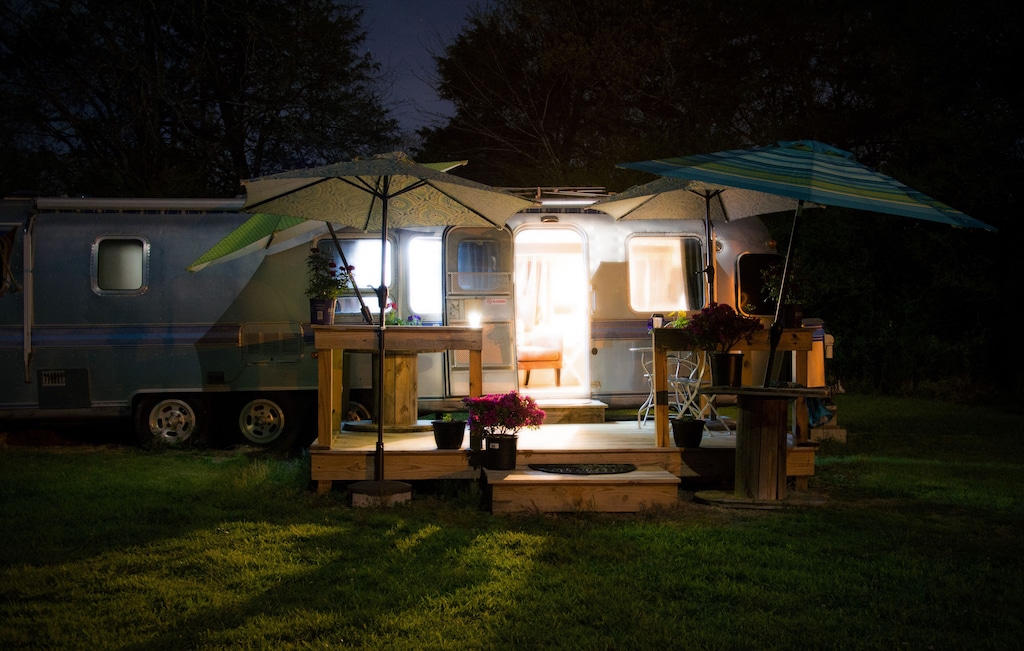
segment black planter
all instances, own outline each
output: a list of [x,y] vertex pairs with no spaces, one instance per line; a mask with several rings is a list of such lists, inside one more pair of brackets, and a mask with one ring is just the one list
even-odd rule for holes
[[486,440],[486,450],[483,463],[485,468],[503,470],[511,470],[516,467],[517,445],[518,436],[488,436]]
[[803,308],[802,304],[783,304],[780,319],[784,328],[798,328],[802,327],[803,312]]
[[334,320],[336,299],[310,299],[310,323],[321,325],[333,325]]
[[452,450],[461,448],[465,435],[466,421],[432,421],[433,431],[435,443],[438,449]]
[[682,448],[692,448],[699,447],[701,443],[705,424],[704,420],[675,419],[671,421],[673,436],[676,446]]
[[721,353],[717,352],[711,354],[711,381],[714,386],[721,386],[738,387],[742,385],[743,353]]

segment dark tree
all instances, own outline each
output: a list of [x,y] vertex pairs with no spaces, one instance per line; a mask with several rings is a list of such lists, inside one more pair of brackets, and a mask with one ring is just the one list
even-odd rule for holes
[[[424,131],[423,159],[468,158],[465,175],[496,185],[603,185],[615,191],[652,178],[615,169],[616,163],[769,144],[778,140],[815,139],[852,151],[862,162],[1001,229],[998,236],[861,212],[830,209],[823,216],[805,217],[797,246],[805,255],[810,312],[824,318],[839,340],[836,364],[847,382],[891,393],[951,377],[967,385],[989,375],[992,387],[1021,391],[1024,383],[1019,365],[1000,352],[1006,336],[1000,316],[1023,299],[1015,263],[1022,236],[1014,217],[1021,212],[1024,165],[1024,87],[1014,82],[1024,54],[1024,6],[999,0],[739,0],[725,4],[719,0],[497,0],[475,16],[436,59],[439,92],[457,108],[447,125]],[[789,218],[771,222],[778,241],[788,238]]]
[[235,194],[239,180],[284,169],[326,163],[389,148],[398,128],[383,107],[378,65],[367,55],[359,55],[361,9],[338,0],[222,0],[214,3],[185,0],[46,0],[5,2],[0,37],[0,85],[4,96],[1,181],[3,189],[119,196],[191,196]]

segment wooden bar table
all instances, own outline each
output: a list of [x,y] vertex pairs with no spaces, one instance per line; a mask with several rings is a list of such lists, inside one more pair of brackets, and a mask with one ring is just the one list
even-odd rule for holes
[[470,354],[469,365],[469,396],[480,396],[482,391],[482,328],[448,326],[436,327],[396,326],[386,327],[383,331],[376,325],[335,325],[331,326],[313,326],[314,342],[318,357],[318,435],[315,449],[330,449],[333,435],[341,426],[342,363],[344,351],[379,352],[379,337],[383,332],[385,347],[385,381],[378,380],[375,389],[384,392],[384,410],[378,416],[389,429],[408,429],[416,424],[417,354],[453,350],[468,350]]
[[[654,412],[656,444],[660,447],[669,447],[670,441],[667,355],[671,351],[688,349],[689,345],[682,330],[671,328],[656,328],[651,330],[653,353],[653,387],[655,401]],[[813,331],[809,329],[797,328],[795,329],[784,329],[777,350],[778,352],[795,351],[797,372],[795,382],[806,385],[807,355],[813,344]],[[741,341],[735,350],[743,352],[769,350],[768,331],[764,330],[755,334],[750,344]],[[799,440],[806,440],[808,430],[806,409],[797,409]],[[744,374],[745,378],[749,376],[749,372],[745,369]],[[764,378],[755,378],[758,382]]]

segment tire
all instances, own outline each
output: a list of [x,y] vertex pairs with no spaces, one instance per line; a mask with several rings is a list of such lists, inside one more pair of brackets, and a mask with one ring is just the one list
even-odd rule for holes
[[345,416],[344,421],[347,422],[355,421],[372,420],[372,416],[369,410],[359,402],[350,401]]
[[262,448],[280,450],[290,447],[294,442],[299,429],[300,413],[294,406],[295,402],[286,395],[262,395],[246,401],[238,410],[237,426],[244,442]]
[[190,397],[168,396],[152,396],[141,401],[135,413],[135,430],[140,444],[144,447],[181,447],[197,441],[205,424],[205,414],[199,399]]

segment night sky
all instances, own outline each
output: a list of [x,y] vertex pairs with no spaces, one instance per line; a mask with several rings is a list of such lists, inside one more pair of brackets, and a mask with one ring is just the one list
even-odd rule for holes
[[451,114],[451,105],[440,101],[426,80],[433,75],[431,52],[439,52],[443,43],[449,41],[459,31],[470,8],[474,6],[486,6],[488,0],[364,0],[365,7],[364,26],[367,32],[366,46],[385,69],[390,71],[394,78],[393,94],[388,104],[403,128],[411,130],[428,124],[431,119],[420,112]]

